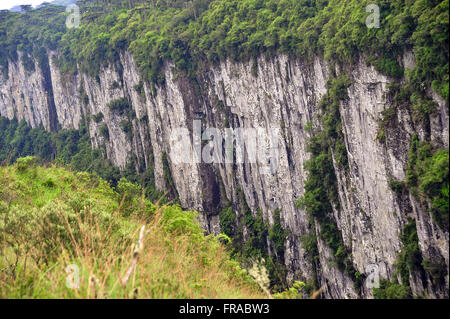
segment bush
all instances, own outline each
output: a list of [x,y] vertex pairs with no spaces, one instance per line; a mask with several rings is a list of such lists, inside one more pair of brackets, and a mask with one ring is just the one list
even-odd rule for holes
[[104,116],[102,112],[100,112],[94,115],[92,115],[92,117],[95,123],[99,123],[103,120]]
[[104,125],[100,126],[99,131],[100,136],[104,137],[107,140],[109,140],[110,135],[109,134],[109,130],[107,125],[106,124],[102,124]]
[[410,288],[407,286],[401,285],[397,283],[386,280],[380,280],[380,288],[374,288],[373,293],[375,299],[409,299],[412,297]]
[[43,182],[42,185],[48,188],[54,188],[56,186],[55,183],[52,178],[49,178]]
[[448,212],[449,202],[449,150],[433,150],[432,146],[426,142],[419,141],[418,137],[414,135],[411,142],[411,147],[408,156],[408,163],[406,173],[407,177],[406,182],[408,186],[414,193],[419,194],[429,203],[432,209],[433,220],[440,228],[447,229],[449,224],[449,216]]
[[279,293],[274,294],[273,297],[275,299],[302,299],[303,292],[306,285],[304,282],[296,281],[295,281],[290,288],[286,290]]
[[389,187],[396,193],[400,195],[401,195],[405,187],[404,183],[402,181],[398,181],[391,179],[388,182]]
[[113,100],[107,104],[111,111],[116,112],[121,115],[123,115],[131,109],[132,107],[131,101],[126,98],[123,98],[125,97],[114,100]]
[[235,233],[236,221],[236,215],[233,210],[233,208],[230,204],[230,206],[224,207],[219,214],[220,225],[221,227],[221,231],[228,236],[233,237],[234,233]]
[[133,212],[133,208],[136,207],[140,197],[142,194],[141,188],[139,186],[128,181],[126,178],[122,177],[119,181],[116,188],[116,192],[120,195],[121,201],[121,211],[124,216],[130,216]]
[[[14,168],[0,166],[0,269],[0,298],[7,298],[182,298],[261,298],[265,296],[248,274],[227,254],[218,237],[205,236],[198,219],[198,213],[184,211],[178,206],[156,207],[144,198],[130,203],[130,211],[141,213],[125,217],[119,213],[122,197],[105,182],[95,176],[85,173],[75,174],[62,168],[52,167],[45,169],[36,165],[36,175],[21,174]],[[78,289],[68,289],[64,283],[68,265],[76,265],[80,272]],[[139,187],[123,179],[116,189],[127,196],[138,194]],[[130,268],[130,264],[139,256],[139,260],[128,283],[123,281],[124,275]],[[57,191],[40,186],[50,179],[58,181]],[[146,227],[142,242],[138,240],[143,223]]]
[[422,265],[424,269],[430,276],[432,278],[433,284],[438,286],[444,284],[445,282],[445,277],[448,273],[448,268],[446,265],[444,258],[440,257],[439,257],[432,260],[427,258],[423,260]]
[[375,67],[379,72],[387,75],[394,78],[401,78],[403,75],[404,70],[402,69],[396,60],[389,58],[383,58],[378,60],[377,60],[373,63]]
[[413,219],[409,219],[407,224],[403,226],[402,232],[400,236],[400,240],[403,246],[401,251],[398,255],[396,265],[396,269],[397,273],[401,276],[402,284],[405,286],[409,286],[410,273],[418,272],[422,271],[422,255],[419,246],[419,241],[417,233],[416,224]]
[[131,139],[132,135],[132,125],[130,121],[126,120],[122,120],[119,124],[119,125],[124,133],[126,134],[128,139]]
[[17,171],[23,173],[27,171],[36,167],[36,162],[37,164],[36,158],[33,156],[26,156],[28,157],[18,158],[15,164],[15,167]]
[[143,98],[145,97],[145,94],[144,85],[143,81],[139,81],[139,83],[133,86],[133,87],[138,94]]
[[282,260],[284,260],[285,242],[287,234],[287,231],[282,228],[280,217],[280,210],[276,210],[273,215],[274,223],[272,226],[269,231],[269,238],[272,242],[274,246],[275,252],[276,252],[278,257]]

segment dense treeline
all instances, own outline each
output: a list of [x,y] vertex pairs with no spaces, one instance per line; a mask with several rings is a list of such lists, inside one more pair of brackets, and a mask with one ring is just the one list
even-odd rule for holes
[[65,129],[50,133],[46,131],[41,127],[33,128],[29,127],[25,121],[10,120],[4,117],[0,117],[0,164],[7,165],[14,163],[17,158],[28,156],[36,156],[42,163],[54,162],[58,162],[76,171],[84,171],[96,174],[114,187],[118,184],[119,180],[123,177],[134,183],[138,183],[143,187],[148,198],[155,201],[161,198],[163,193],[155,189],[153,170],[137,167],[132,159],[125,169],[121,171],[107,160],[105,152],[103,148],[93,149],[90,140],[89,133],[84,124],[81,125],[80,129]]
[[17,12],[11,12],[4,10],[0,11],[0,68],[3,72],[3,76],[7,76],[8,59],[15,61],[19,58],[18,52],[22,53],[21,60],[27,70],[34,71],[33,57],[37,58],[42,52],[42,48],[51,50],[55,50],[62,36],[66,32],[64,7],[51,5],[47,5],[42,8],[34,10],[30,8],[26,9],[23,13]]
[[70,165],[77,170],[84,171],[97,171],[106,180],[115,185],[120,178],[120,174],[119,169],[105,163],[101,149],[93,150],[90,143],[89,136],[84,125],[78,130],[71,129],[61,130],[56,133],[52,133],[45,131],[42,127],[30,128],[24,120],[19,122],[15,119],[11,120],[0,116],[0,160],[5,166],[14,163],[17,158],[27,156],[37,156],[42,162],[50,162],[56,160],[60,161],[65,164]]
[[81,28],[66,30],[64,8],[50,5],[23,13],[0,12],[0,63],[5,68],[6,58],[17,58],[17,50],[29,52],[36,46],[54,49],[57,45],[61,53],[60,62],[63,72],[75,71],[76,62],[80,64],[83,72],[95,75],[103,64],[116,60],[120,51],[127,49],[133,53],[139,68],[147,80],[163,84],[164,78],[160,71],[164,60],[172,60],[178,68],[191,74],[198,70],[200,61],[218,62],[227,58],[238,60],[249,60],[261,54],[285,53],[297,57],[307,57],[314,53],[323,55],[333,62],[351,63],[363,52],[378,70],[393,77],[400,77],[404,73],[398,62],[405,49],[412,49],[416,58],[417,66],[410,74],[410,91],[418,94],[413,102],[419,109],[423,103],[425,90],[430,86],[448,100],[448,0],[440,1],[433,0],[379,1],[380,15],[380,28],[368,28],[365,23],[368,16],[366,8],[370,1],[344,0],[219,0],[167,1],[83,0],[78,2],[82,13]]

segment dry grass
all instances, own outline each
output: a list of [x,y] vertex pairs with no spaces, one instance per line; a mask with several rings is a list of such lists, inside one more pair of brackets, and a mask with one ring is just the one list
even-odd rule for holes
[[[141,198],[125,200],[125,195],[118,194],[99,181],[84,175],[77,175],[60,168],[44,168],[32,166],[20,172],[15,168],[0,168],[0,268],[0,298],[266,298],[265,294],[240,266],[231,259],[224,246],[217,237],[205,236],[197,221],[196,212],[184,212],[177,206],[158,207]],[[78,288],[68,288],[65,282],[71,278],[78,283]],[[68,271],[73,270],[74,265],[79,271],[79,280]],[[124,210],[134,212],[131,216],[124,216]],[[50,179],[55,185],[48,187]],[[145,224],[145,232],[140,231]]]

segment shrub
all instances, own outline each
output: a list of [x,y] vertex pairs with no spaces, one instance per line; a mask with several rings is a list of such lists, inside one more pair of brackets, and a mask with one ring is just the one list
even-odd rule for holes
[[141,189],[139,186],[128,181],[126,178],[122,177],[119,181],[116,188],[117,193],[121,196],[121,211],[124,216],[128,216],[133,213],[133,207],[134,209],[139,201],[139,198],[142,193]]
[[219,214],[220,225],[221,227],[221,231],[228,236],[233,237],[234,233],[235,233],[236,221],[236,215],[233,210],[233,208],[230,204],[230,206],[224,207]]
[[48,178],[48,179],[44,181],[42,185],[49,188],[54,188],[56,185],[52,178]]
[[107,104],[111,111],[116,112],[121,115],[123,115],[132,108],[131,101],[130,102],[127,98],[123,98],[125,97],[114,100],[113,100]]
[[144,84],[142,80],[137,84],[133,86],[133,87],[138,94],[143,98],[145,97],[145,95]]
[[99,131],[100,136],[102,136],[107,140],[109,140],[109,130],[107,125],[106,124],[102,124],[104,125],[100,126]]
[[119,124],[119,125],[122,130],[126,135],[128,139],[131,139],[132,135],[132,125],[130,121],[126,120],[122,120]]
[[273,297],[275,299],[302,299],[303,292],[306,285],[304,282],[296,281],[292,284],[292,286],[286,290],[279,293],[274,294]]
[[276,210],[273,215],[274,223],[272,226],[269,231],[269,239],[273,242],[274,248],[276,252],[278,257],[282,260],[284,260],[285,242],[287,234],[287,231],[282,228],[280,217],[280,210]]
[[403,75],[404,70],[403,69],[398,63],[397,61],[391,58],[382,58],[377,60],[373,63],[376,69],[380,72],[394,78],[401,78]]
[[92,117],[95,123],[99,123],[103,120],[104,116],[102,112],[100,112],[94,115],[92,115]]
[[17,171],[23,173],[27,171],[29,169],[34,169],[36,166],[37,161],[35,157],[33,156],[25,156],[27,157],[19,158],[18,158],[15,164],[15,167]]
[[380,288],[373,288],[373,294],[375,299],[407,299],[411,298],[411,289],[407,286],[401,285],[397,283],[386,280],[380,280]]
[[396,193],[401,195],[405,187],[404,183],[402,181],[398,181],[391,179],[388,182],[389,187]]
[[408,156],[408,163],[406,173],[406,183],[411,190],[416,194],[420,194],[430,205],[432,209],[433,220],[440,228],[447,229],[449,224],[449,215],[448,211],[449,203],[449,150],[433,150],[432,146],[426,142],[419,141],[417,134],[412,137],[411,145]]
[[432,260],[428,258],[424,259],[422,263],[422,265],[425,271],[429,274],[432,279],[434,285],[440,285],[445,283],[445,277],[448,273],[448,269],[443,258],[439,256],[439,257]]

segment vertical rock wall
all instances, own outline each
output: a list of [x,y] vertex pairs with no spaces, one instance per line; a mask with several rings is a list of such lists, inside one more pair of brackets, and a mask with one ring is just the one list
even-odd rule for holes
[[[125,52],[118,63],[104,69],[96,79],[80,73],[73,76],[61,75],[53,60],[54,52],[49,52],[49,80],[36,64],[36,72],[26,72],[21,63],[9,62],[9,79],[0,80],[0,115],[25,120],[33,127],[43,125],[48,131],[52,129],[52,115],[60,128],[78,128],[83,118],[88,124],[93,147],[105,147],[108,158],[122,169],[134,156],[139,166],[154,167],[156,187],[165,189],[163,156],[167,155],[173,180],[183,208],[200,210],[205,229],[214,233],[220,232],[218,213],[225,198],[236,202],[236,190],[241,189],[253,214],[260,208],[266,221],[273,223],[274,210],[280,210],[282,226],[289,230],[284,257],[289,279],[312,280],[313,269],[300,242],[300,237],[308,232],[308,220],[305,212],[294,204],[303,193],[306,174],[304,164],[309,158],[306,146],[310,137],[306,127],[310,121],[317,125],[317,103],[326,91],[328,65],[318,57],[311,62],[294,61],[282,55],[270,60],[258,59],[257,68],[248,63],[225,62],[202,73],[195,82],[173,71],[173,65],[167,64],[165,69],[166,85],[153,89],[145,83],[141,92],[136,87],[142,82],[131,54]],[[414,126],[410,112],[401,109],[397,112],[395,134],[390,134],[384,144],[377,140],[380,112],[390,106],[387,95],[390,79],[378,73],[362,60],[351,68],[352,85],[348,88],[348,99],[340,104],[341,118],[349,160],[349,172],[337,171],[341,208],[334,216],[347,248],[351,250],[354,266],[362,274],[366,274],[368,265],[377,265],[383,278],[392,278],[396,257],[401,248],[399,236],[408,215],[416,219],[421,252],[427,258],[434,254],[442,254],[448,267],[448,233],[435,226],[425,208],[411,196],[402,197],[393,192],[388,185],[389,179],[404,180],[411,135],[415,133],[425,134]],[[178,127],[188,128],[192,139],[193,120],[200,120],[203,127],[217,127],[224,133],[226,128],[263,128],[268,134],[272,128],[278,128],[279,152],[277,169],[273,172],[263,171],[264,163],[225,164],[177,163],[170,161],[170,133]],[[371,297],[371,292],[364,288],[358,293],[354,287],[352,279],[334,266],[332,253],[318,235],[319,265],[317,275],[325,297],[336,298]],[[431,138],[435,144],[448,149],[448,107],[442,99],[433,95],[439,106],[438,110],[431,118]],[[427,294],[432,297],[444,297],[442,290],[431,289],[430,277],[423,280],[412,278],[412,290],[417,294]],[[121,115],[109,108],[107,103],[123,97],[131,100],[133,112]],[[121,127],[121,121],[131,121],[132,134],[126,134]],[[100,126],[108,127],[109,139],[99,133]],[[101,112],[104,118],[98,123],[90,118]],[[405,58],[405,66],[411,63],[411,58]],[[48,94],[48,81],[51,81],[51,94]],[[149,154],[154,154],[151,164]]]

